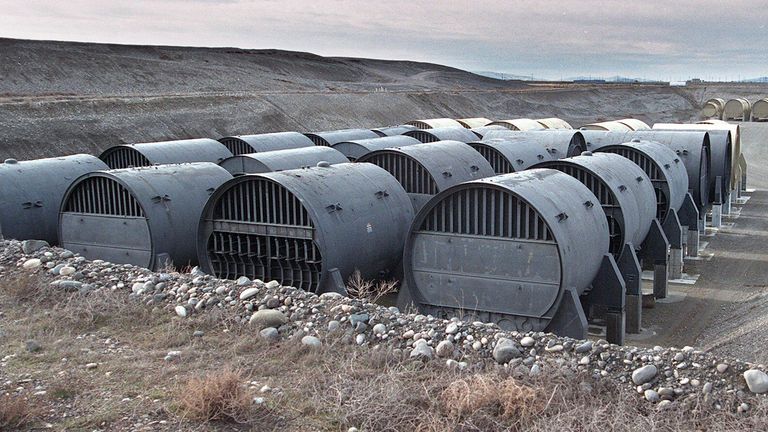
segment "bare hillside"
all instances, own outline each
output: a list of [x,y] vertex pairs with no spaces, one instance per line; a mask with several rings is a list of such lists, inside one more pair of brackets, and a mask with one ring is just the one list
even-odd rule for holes
[[559,116],[577,125],[594,120],[633,115],[647,121],[668,121],[689,119],[699,108],[685,90],[650,86],[608,86],[538,85],[491,79],[445,66],[413,62],[321,57],[312,54],[271,50],[255,50],[133,46],[1,39],[0,74],[0,157],[25,159],[79,152],[95,153],[115,144],[199,137],[219,138],[226,135],[291,130],[303,131],[388,125],[425,117],[471,117],[506,118]]

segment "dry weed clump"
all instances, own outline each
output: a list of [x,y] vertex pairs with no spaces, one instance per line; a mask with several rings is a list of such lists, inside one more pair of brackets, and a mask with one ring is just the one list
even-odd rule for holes
[[28,274],[15,274],[5,278],[0,284],[0,290],[16,303],[39,302],[42,297],[48,297],[41,295],[45,289],[43,282],[36,275]]
[[16,430],[30,423],[35,416],[35,410],[24,397],[8,395],[2,395],[0,398],[0,431],[9,430]]
[[445,411],[455,419],[464,418],[482,410],[506,420],[515,418],[522,422],[544,410],[544,399],[539,391],[529,386],[522,384],[511,378],[502,379],[487,374],[479,375],[458,379],[450,383],[442,393],[441,398]]
[[253,395],[243,385],[244,379],[241,372],[228,369],[212,372],[203,377],[196,377],[187,382],[179,391],[178,400],[179,415],[184,419],[204,422],[217,421],[230,421],[238,423],[248,422],[252,418],[253,404]]
[[373,281],[365,280],[361,275],[359,271],[355,271],[349,278],[347,284],[347,291],[350,296],[362,300],[372,303],[376,303],[384,297],[397,291],[399,283],[395,280],[383,281]]

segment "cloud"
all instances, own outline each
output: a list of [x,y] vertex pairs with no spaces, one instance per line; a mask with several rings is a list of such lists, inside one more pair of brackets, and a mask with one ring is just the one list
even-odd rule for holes
[[288,1],[226,0],[144,0],[124,1],[72,0],[65,2],[47,0],[0,0],[0,34],[9,37],[146,44],[201,46],[235,46],[247,48],[276,48],[314,52],[323,55],[408,59],[437,62],[473,70],[494,70],[512,73],[530,73],[549,78],[576,75],[626,75],[668,79],[710,75],[747,76],[768,75],[768,36],[765,31],[768,9],[747,0],[688,0],[670,1],[568,0],[563,1],[529,0],[429,0],[308,0]]

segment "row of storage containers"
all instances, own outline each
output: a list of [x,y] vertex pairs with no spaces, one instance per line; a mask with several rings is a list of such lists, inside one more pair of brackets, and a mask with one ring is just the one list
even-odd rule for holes
[[728,121],[750,121],[761,122],[768,121],[768,98],[763,98],[751,103],[747,98],[736,98],[726,101],[721,98],[711,98],[705,102],[702,108],[700,116],[704,120],[712,119]]
[[655,295],[665,297],[666,274],[682,272],[683,253],[695,254],[703,217],[712,207],[722,205],[731,189],[733,150],[728,129],[608,131],[604,130],[512,130],[507,128],[478,131],[435,124],[431,130],[394,126],[401,133],[386,136],[364,129],[299,134],[294,132],[116,146],[97,157],[84,155],[19,162],[8,160],[0,167],[4,207],[0,219],[6,237],[45,239],[87,257],[154,268],[197,264],[220,278],[246,277],[273,280],[314,292],[344,291],[344,281],[357,269],[366,277],[402,279],[401,299],[437,316],[465,315],[519,330],[548,330],[576,336],[584,335],[587,316],[609,317],[609,338],[621,342],[624,322],[632,333],[640,330],[640,265],[645,265],[665,275],[654,282]]

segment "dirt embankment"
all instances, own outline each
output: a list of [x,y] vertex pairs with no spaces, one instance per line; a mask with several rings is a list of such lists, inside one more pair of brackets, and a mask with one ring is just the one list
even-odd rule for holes
[[112,145],[127,143],[291,130],[305,131],[398,124],[414,118],[449,117],[471,117],[506,118],[559,116],[577,125],[590,121],[630,115],[650,122],[687,120],[698,111],[691,97],[683,90],[665,87],[639,86],[588,86],[538,85],[490,79],[445,66],[412,62],[320,57],[311,54],[270,50],[251,50],[129,46],[8,40],[0,40],[0,47],[7,61],[0,62],[0,157],[25,159],[81,152],[96,153]]

